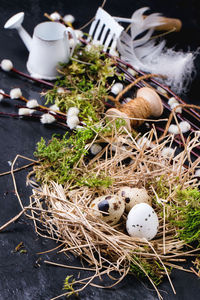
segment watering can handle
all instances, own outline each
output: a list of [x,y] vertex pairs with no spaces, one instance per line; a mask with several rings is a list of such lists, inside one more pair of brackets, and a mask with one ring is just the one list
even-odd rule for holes
[[70,27],[66,28],[66,29],[65,33],[69,32],[72,36],[73,40],[74,38],[74,43],[70,52],[70,58],[72,56],[75,48],[77,44],[77,39],[73,29]]

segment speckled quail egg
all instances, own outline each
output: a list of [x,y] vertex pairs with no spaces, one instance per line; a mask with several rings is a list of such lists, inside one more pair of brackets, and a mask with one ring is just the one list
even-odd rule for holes
[[139,203],[141,204],[136,204],[130,211],[127,217],[126,226],[127,231],[130,236],[135,237],[141,238],[145,238],[149,240],[153,239],[156,235],[158,231],[158,228],[159,224],[157,215],[153,208],[148,204],[146,203]]
[[150,205],[151,205],[151,199],[146,190],[147,189],[141,188],[142,189],[137,188],[133,188],[126,186],[125,186],[119,189],[118,196],[122,197],[123,200],[124,198],[125,204],[125,208],[126,212],[129,212],[134,205],[141,203],[146,203]]
[[95,199],[91,202],[90,207],[94,209],[93,213],[96,217],[101,219],[103,220],[110,225],[114,225],[117,224],[125,210],[125,204],[124,202],[119,196],[115,195],[104,195],[106,196],[102,196]]

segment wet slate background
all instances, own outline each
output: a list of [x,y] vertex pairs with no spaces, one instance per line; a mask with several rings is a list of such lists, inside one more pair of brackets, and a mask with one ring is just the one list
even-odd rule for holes
[[[60,263],[80,265],[79,260],[71,256],[67,259],[64,255],[59,256],[54,253],[39,256],[37,253],[55,247],[55,243],[47,239],[41,238],[35,234],[33,225],[27,218],[23,217],[0,233],[0,300],[48,300],[62,293],[63,280],[68,275],[73,275],[77,278],[79,271],[55,267],[44,264],[43,260],[49,260]],[[69,13],[74,15],[77,21],[75,25],[77,28],[82,25],[94,15],[101,1],[84,0],[62,1],[23,0],[19,1],[15,0],[10,1],[0,0],[0,60],[7,58],[12,60],[16,68],[26,72],[25,64],[28,54],[16,32],[3,30],[3,25],[8,18],[14,14],[21,11],[25,12],[24,26],[31,34],[36,24],[45,20],[43,16],[44,11],[50,13],[56,10],[63,15]],[[182,32],[172,34],[168,39],[168,45],[175,45],[177,49],[187,50],[189,46],[194,52],[200,44],[200,14],[197,0],[186,1],[180,0],[156,1],[108,0],[105,9],[113,15],[118,16],[130,17],[134,10],[144,6],[149,6],[153,12],[161,12],[167,16],[180,18],[183,22]],[[0,117],[0,173],[9,170],[9,163],[19,154],[32,158],[36,143],[42,136],[49,140],[53,132],[64,132],[54,126],[44,127],[37,121]],[[157,299],[156,292],[145,282],[140,282],[132,276],[128,276],[119,286],[108,290],[89,287],[80,294],[80,299],[86,300],[93,299],[102,300],[106,297],[115,299],[150,300]],[[173,294],[166,279],[160,287],[161,293],[166,300],[183,300],[199,298],[200,286],[198,279],[187,273],[176,271],[172,273],[172,279],[178,295]],[[20,207],[16,198],[11,176],[0,177],[0,226],[20,211]],[[35,98],[42,102],[38,93],[45,88],[26,80],[0,71],[0,87],[7,92],[13,87],[20,87],[27,98]],[[199,63],[199,56],[196,60],[197,74],[188,92],[184,97],[189,102],[199,104],[199,78],[200,74]],[[22,171],[16,175],[17,186],[24,205],[28,204],[28,197],[31,191],[25,184],[27,171]],[[9,112],[18,112],[14,105],[18,102],[3,100],[0,104],[0,111]],[[28,254],[15,253],[14,249],[22,241]],[[87,277],[89,272],[81,272],[81,277]],[[19,160],[17,166],[23,165],[25,161]],[[36,267],[36,261],[40,258],[40,267]],[[109,282],[105,278],[105,284]]]

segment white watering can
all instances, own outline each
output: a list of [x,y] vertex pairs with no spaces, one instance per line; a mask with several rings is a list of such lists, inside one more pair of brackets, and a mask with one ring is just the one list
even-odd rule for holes
[[[45,22],[41,23],[35,27],[32,39],[29,35],[21,25],[23,21],[24,17],[24,12],[20,12],[9,19],[4,26],[5,29],[17,29],[17,30],[25,45],[29,51],[29,55],[27,63],[27,68],[29,72],[33,77],[51,80],[56,79],[59,74],[57,70],[59,67],[59,63],[67,63],[72,55],[77,41],[76,37],[73,30],[70,27],[66,28],[63,24],[56,22]],[[70,33],[75,41],[74,46],[70,50],[69,37],[69,33]]]

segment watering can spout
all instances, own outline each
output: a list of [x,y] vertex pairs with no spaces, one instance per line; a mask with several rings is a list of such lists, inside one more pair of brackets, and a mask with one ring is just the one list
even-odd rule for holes
[[31,48],[32,39],[25,29],[22,27],[22,23],[24,19],[24,12],[21,12],[13,16],[5,23],[4,28],[7,29],[15,29],[17,30],[19,35],[23,41],[25,45],[29,52],[30,52]]

